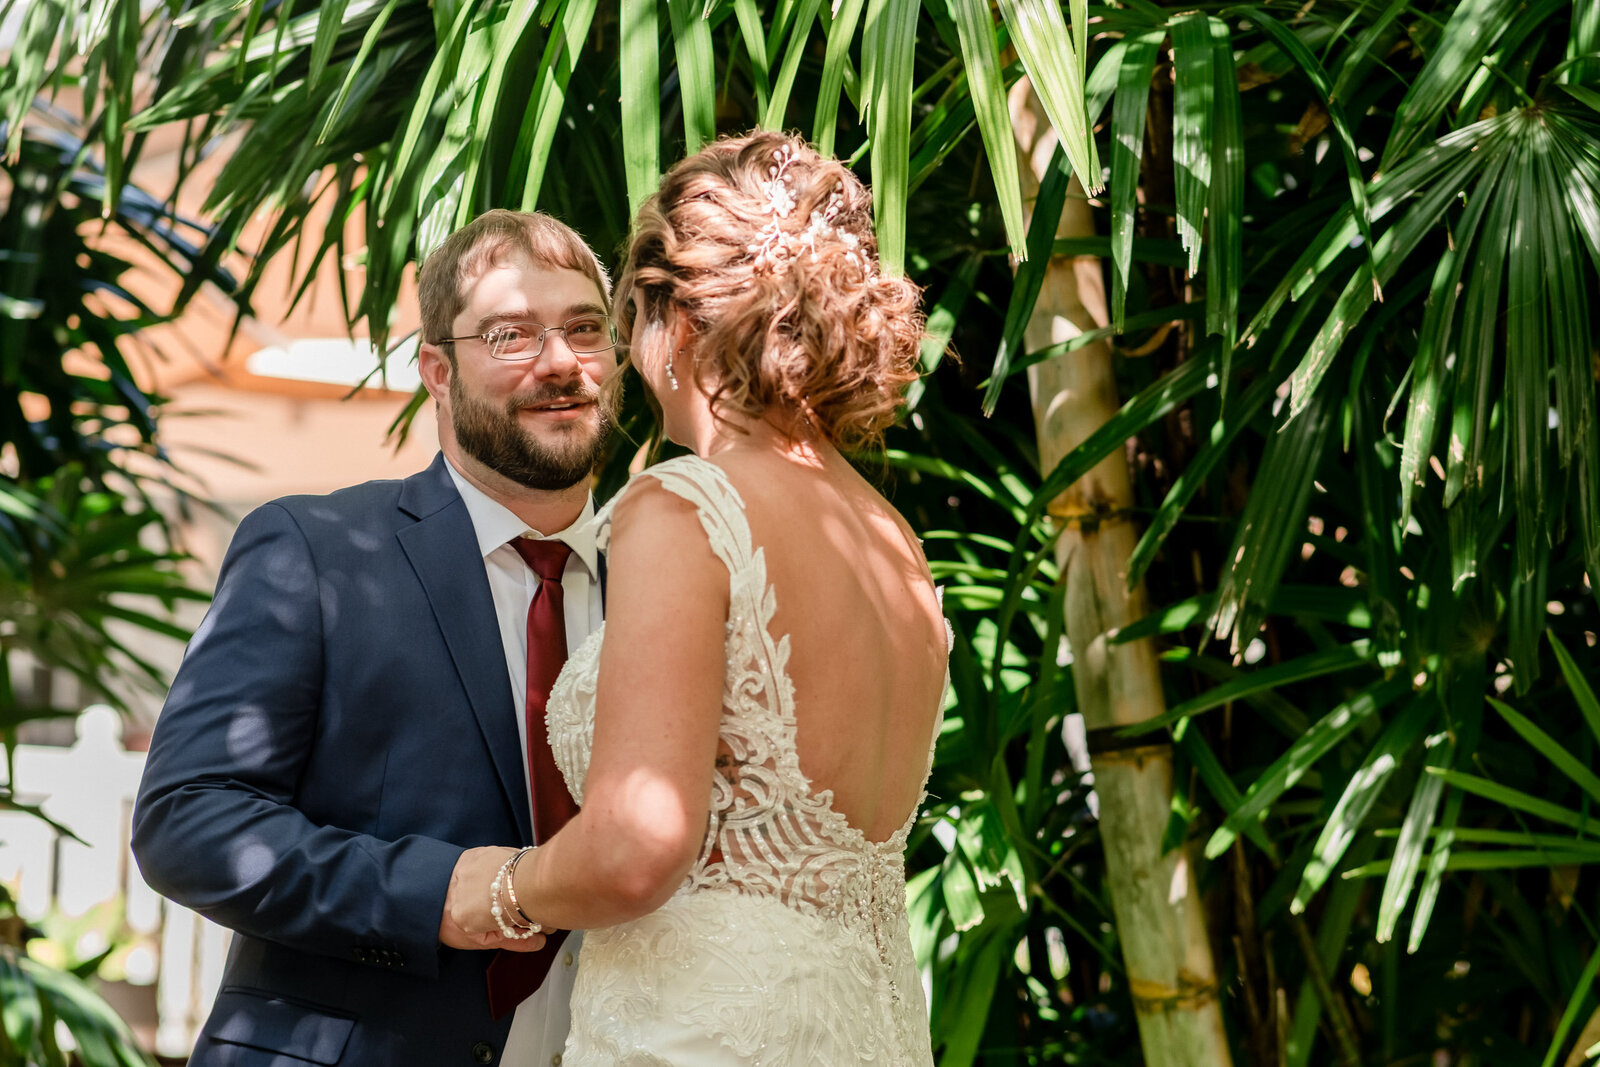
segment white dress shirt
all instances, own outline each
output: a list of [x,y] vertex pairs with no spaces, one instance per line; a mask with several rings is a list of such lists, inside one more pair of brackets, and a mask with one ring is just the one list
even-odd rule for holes
[[[564,621],[569,652],[576,649],[601,622],[603,605],[592,497],[577,520],[565,530],[548,536],[530,529],[520,518],[470,483],[447,460],[446,469],[466,505],[483,558],[501,636],[522,753],[527,752],[526,695],[528,608],[540,581],[509,542],[521,536],[562,541],[572,549],[562,575]],[[502,1062],[507,1067],[559,1067],[570,1023],[570,1001],[581,932],[570,933],[542,986],[516,1009]],[[529,811],[532,815],[532,790],[528,782]]]

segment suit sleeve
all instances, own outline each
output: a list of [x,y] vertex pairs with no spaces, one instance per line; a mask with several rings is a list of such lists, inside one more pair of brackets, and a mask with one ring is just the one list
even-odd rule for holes
[[153,735],[133,819],[133,849],[145,878],[158,892],[233,930],[302,950],[429,976],[438,973],[438,934],[448,882],[462,847],[417,835],[390,841],[330,825],[316,825],[294,806],[297,786],[317,735],[324,664],[321,607],[314,557],[291,513],[271,503],[244,519],[226,556],[212,608],[191,641]]

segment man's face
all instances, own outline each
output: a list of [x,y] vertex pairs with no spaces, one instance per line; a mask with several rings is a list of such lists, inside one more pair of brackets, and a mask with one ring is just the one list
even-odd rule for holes
[[616,367],[616,351],[575,352],[561,329],[548,331],[538,356],[517,355],[514,360],[491,358],[486,344],[476,337],[504,323],[534,323],[556,328],[579,316],[605,314],[603,296],[595,282],[578,270],[533,264],[516,255],[466,283],[466,306],[454,321],[453,335],[471,338],[455,342],[456,359],[446,402],[451,427],[460,450],[496,473],[526,487],[548,491],[568,488],[590,475],[611,424],[600,400],[600,385]]

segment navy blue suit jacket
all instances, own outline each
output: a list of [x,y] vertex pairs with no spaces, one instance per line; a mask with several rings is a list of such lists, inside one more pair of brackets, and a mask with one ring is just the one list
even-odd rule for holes
[[444,949],[437,938],[448,879],[466,847],[530,842],[531,828],[516,714],[488,583],[468,513],[439,456],[426,471],[402,481],[371,482],[322,497],[292,497],[266,504],[243,520],[225,558],[214,603],[188,649],[154,733],[134,815],[133,848],[147,881],[158,891],[237,932],[220,993],[191,1061],[192,1065],[461,1065],[498,1062],[511,1021],[489,1016],[484,973],[493,953]]

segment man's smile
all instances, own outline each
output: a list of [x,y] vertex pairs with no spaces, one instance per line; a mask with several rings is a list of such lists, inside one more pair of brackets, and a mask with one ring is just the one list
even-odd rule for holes
[[522,406],[521,411],[533,414],[542,418],[552,420],[567,421],[578,418],[596,405],[592,399],[566,397]]

